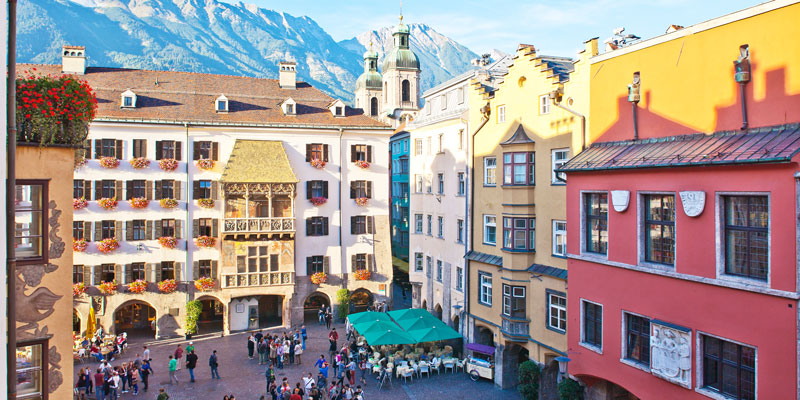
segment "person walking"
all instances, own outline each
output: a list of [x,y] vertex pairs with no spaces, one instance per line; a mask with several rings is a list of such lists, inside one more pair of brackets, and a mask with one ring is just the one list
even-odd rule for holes
[[266,365],[267,363],[268,349],[267,341],[262,338],[261,338],[258,343],[257,352],[258,352],[259,360],[259,365]]
[[349,381],[351,386],[355,386],[355,379],[356,367],[357,369],[356,363],[354,359],[350,359],[349,363],[346,365],[347,373],[347,377]]
[[272,365],[277,365],[277,345],[274,341],[270,343],[269,348],[269,357]]
[[133,362],[130,362],[128,371],[128,375],[129,387],[133,387],[133,394],[134,396],[138,395],[139,391],[139,387],[138,383],[140,378],[140,368],[136,366]]
[[318,310],[319,325],[323,325],[324,324],[326,311],[324,306],[323,304],[320,308],[319,312]]
[[302,365],[301,359],[304,349],[300,342],[298,341],[299,342],[295,342],[294,349],[294,355],[296,359],[298,365]]
[[146,358],[143,362],[140,375],[141,375],[143,385],[143,389],[146,393],[148,390],[148,380],[149,376],[153,373],[153,371],[150,364],[150,360]]
[[104,382],[105,380],[104,374],[100,368],[97,368],[96,372],[93,377],[95,386],[96,398],[98,400],[105,400]]
[[174,380],[176,384],[179,384],[179,382],[176,375],[177,365],[177,361],[174,357],[173,355],[169,355],[168,369],[169,373],[169,383],[172,384],[173,380]]
[[249,359],[253,359],[254,350],[255,348],[255,344],[253,335],[249,335],[247,339],[247,343],[248,355]]
[[180,344],[178,344],[176,349],[174,353],[174,358],[176,361],[176,370],[180,370],[181,369],[181,365],[180,361],[183,357],[183,355],[184,351]]
[[170,398],[168,394],[166,392],[164,388],[160,388],[159,390],[159,394],[156,400],[167,400]]
[[302,349],[305,350],[306,348],[307,335],[307,331],[305,325],[303,325],[302,324],[301,329]]
[[314,386],[315,382],[311,373],[308,373],[308,375],[303,377],[303,385],[305,389],[305,392],[310,398],[311,394],[313,385]]
[[326,325],[326,329],[330,329],[331,327],[332,319],[332,315],[329,309],[326,313],[325,318]]
[[212,354],[209,359],[209,367],[210,365],[212,379],[216,378],[217,379],[221,379],[219,374],[218,371],[218,366],[219,366],[217,357],[216,353],[218,352],[215,350],[213,350]]
[[195,350],[195,348],[192,341],[191,340],[187,346],[186,346],[185,350],[187,357],[187,362],[188,360],[188,355],[189,355],[191,351]]
[[193,348],[187,355],[186,368],[188,369],[190,376],[190,382],[195,382],[194,370],[196,367],[197,362],[198,358]]
[[152,360],[150,356],[150,352],[149,348],[145,345],[144,347],[143,345],[143,360],[149,361],[153,361]]

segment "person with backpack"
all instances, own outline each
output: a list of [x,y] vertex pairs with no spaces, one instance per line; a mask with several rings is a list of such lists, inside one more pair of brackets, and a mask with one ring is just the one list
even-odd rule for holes
[[221,379],[218,372],[218,367],[219,365],[216,353],[218,352],[214,349],[209,359],[209,366],[211,370],[211,375],[213,380],[214,378],[218,379]]
[[194,349],[192,349],[187,355],[187,357],[186,366],[189,372],[190,376],[190,382],[195,382],[194,370],[196,367],[198,357],[195,353]]
[[170,398],[168,394],[166,393],[164,388],[160,388],[159,390],[159,394],[157,398],[157,400],[167,400]]
[[267,364],[268,346],[266,341],[262,338],[260,338],[258,343],[257,350],[259,357],[259,365],[263,365]]
[[265,372],[267,392],[269,393],[270,389],[268,388],[272,387],[273,383],[275,383],[275,375],[274,366],[270,365],[266,370]]
[[153,372],[153,371],[150,364],[150,360],[148,359],[144,359],[142,366],[140,375],[141,375],[143,385],[143,389],[146,393],[148,390],[148,382],[149,374],[150,376]]

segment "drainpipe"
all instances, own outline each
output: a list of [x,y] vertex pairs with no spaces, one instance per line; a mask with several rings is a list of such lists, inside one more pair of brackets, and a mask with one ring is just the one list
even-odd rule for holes
[[6,269],[7,289],[7,356],[7,372],[8,400],[15,400],[17,395],[16,390],[17,375],[16,370],[16,274],[15,239],[15,198],[16,176],[15,172],[16,150],[16,57],[16,0],[8,0],[8,16],[9,20],[8,33],[8,60],[7,83],[7,138],[8,142],[7,155],[6,210],[6,229],[7,265]]
[[741,107],[742,113],[742,125],[740,129],[744,130],[748,128],[747,110],[746,99],[746,82],[742,82],[739,86],[740,86],[740,94],[742,109]]
[[581,151],[585,150],[586,144],[586,117],[574,110],[566,106],[562,105],[560,101],[555,101],[558,98],[554,99],[554,104],[554,105],[580,118],[581,120],[581,148],[580,146]]
[[633,126],[633,140],[638,140],[639,137],[638,132],[638,127],[637,108],[637,103],[635,102],[631,102],[632,106]]
[[[471,153],[470,158],[469,178],[470,182],[470,192],[467,197],[466,206],[468,210],[469,221],[468,225],[469,233],[467,252],[472,251],[474,239],[474,232],[472,220],[474,217],[474,190],[475,186],[474,181],[474,168],[475,154],[474,147],[475,137],[480,130],[488,123],[491,110],[488,103],[481,109],[482,115],[482,122],[470,136],[470,144],[468,149]],[[465,254],[465,276],[466,280],[465,284],[464,319],[468,319],[470,314],[469,303],[470,305],[470,278],[471,264],[470,260],[466,259],[466,252]],[[465,324],[465,330],[468,331],[469,325]]]

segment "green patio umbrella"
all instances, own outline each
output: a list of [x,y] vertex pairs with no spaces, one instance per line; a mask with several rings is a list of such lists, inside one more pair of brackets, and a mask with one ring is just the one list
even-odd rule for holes
[[441,325],[437,324],[426,328],[408,330],[407,332],[417,343],[438,341],[461,338],[461,335],[456,331],[440,321]]
[[376,329],[381,330],[396,328],[402,329],[397,326],[394,322],[390,320],[386,321],[382,320],[366,320],[352,325],[359,334],[363,335],[367,332],[372,331]]
[[360,322],[380,320],[383,321],[391,322],[391,318],[385,313],[370,311],[356,313],[348,315],[347,319],[354,325]]
[[404,344],[413,344],[417,342],[407,333],[395,324],[390,322],[375,322],[367,331],[362,333],[368,344],[372,346]]
[[401,320],[410,319],[414,320],[419,318],[421,316],[429,316],[435,319],[427,310],[423,309],[417,309],[413,308],[411,309],[405,309],[393,311],[388,312],[388,315],[393,319],[399,323]]

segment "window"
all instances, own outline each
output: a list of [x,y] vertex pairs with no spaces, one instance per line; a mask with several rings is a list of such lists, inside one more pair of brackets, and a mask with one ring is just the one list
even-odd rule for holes
[[84,266],[82,265],[73,265],[73,284],[81,283],[84,282]]
[[581,339],[582,343],[599,348],[602,348],[602,305],[597,304],[582,300],[582,335]]
[[432,236],[432,215],[427,215],[427,235]]
[[100,267],[100,276],[101,282],[112,282],[115,278],[115,264],[102,264]]
[[444,175],[443,173],[439,173],[437,174],[438,190],[438,194],[444,194]]
[[146,148],[146,144],[148,142],[144,139],[133,139],[133,158],[147,158]]
[[309,199],[314,198],[328,198],[327,181],[317,180],[312,181],[307,181],[307,196]]
[[521,286],[514,286],[503,284],[503,307],[502,311],[504,315],[514,318],[526,318],[526,310],[525,287]]
[[430,256],[426,256],[426,275],[429,279],[431,276],[432,263],[432,259]]
[[161,191],[160,189],[161,197],[159,198],[166,199],[173,199],[175,191],[174,192],[175,181],[171,180],[162,180],[161,183]]
[[198,260],[198,276],[194,278],[205,277],[213,277],[212,260]]
[[543,115],[545,114],[549,114],[550,108],[550,100],[548,95],[543,95],[539,97],[539,114]]
[[441,283],[442,282],[443,274],[443,265],[441,260],[437,260],[436,263],[436,281],[440,282]]
[[702,387],[735,399],[755,399],[756,369],[755,371],[756,349],[721,339],[701,334],[703,351],[702,372]]
[[423,215],[421,214],[415,214],[415,233],[420,234],[424,233],[423,232]]
[[359,180],[357,181],[351,181],[351,198],[371,198],[372,192],[372,181]]
[[[267,246],[250,246],[247,250],[247,256],[241,256],[237,257],[237,273],[267,272],[271,270],[278,271],[277,256],[276,254],[276,260],[272,260],[272,259]],[[271,260],[273,265],[270,267]]]
[[535,218],[519,218],[503,217],[503,248],[509,250],[535,251]]
[[123,96],[123,107],[133,107],[133,97],[131,96]]
[[[198,180],[197,183],[197,191],[194,198],[201,199],[208,199],[212,198],[212,184],[211,180]],[[162,189],[163,191],[163,186]]]
[[133,240],[145,240],[146,236],[146,220],[132,220],[132,230]]
[[464,243],[464,220],[462,219],[458,219],[457,222],[457,242],[460,243]]
[[565,184],[567,178],[565,173],[561,172],[556,172],[557,169],[562,167],[568,161],[569,155],[569,149],[555,149],[551,151],[552,174],[551,179],[551,183],[557,185],[561,185]]
[[479,272],[479,284],[480,288],[479,293],[479,303],[488,306],[492,306],[492,279],[491,275],[483,272]]
[[370,234],[374,233],[373,216],[351,216],[351,234]]
[[552,235],[553,255],[565,257],[566,255],[566,237],[567,239],[566,223],[565,221],[561,221],[553,220]]
[[641,316],[625,313],[625,359],[649,367],[650,365],[650,320]]
[[306,161],[318,160],[328,162],[328,145],[316,143],[312,144],[307,144],[306,151]]
[[198,220],[198,236],[213,236],[212,222],[212,218],[202,218]]
[[424,176],[421,174],[416,174],[415,177],[416,184],[415,189],[416,193],[421,193],[423,192],[424,180]]
[[585,212],[585,251],[600,254],[607,254],[608,238],[608,195],[605,193],[589,193],[584,194]]
[[566,332],[566,327],[567,301],[564,293],[547,291],[547,300],[548,306],[547,310],[548,314],[547,319],[547,326],[552,329],[564,333]]
[[271,254],[269,257],[269,265],[270,271],[274,272],[279,270],[279,255],[275,254]]
[[90,198],[90,187],[91,183],[90,181],[78,180],[77,179],[73,181],[73,199],[86,198]]
[[175,262],[170,262],[164,261],[160,263],[161,280],[175,279]]
[[101,139],[100,141],[101,157],[111,157],[121,159],[121,154],[117,155],[117,146],[118,142],[121,151],[121,142],[113,139]]
[[443,153],[443,134],[439,134],[438,137],[438,153]]
[[458,182],[457,183],[457,195],[462,196],[464,196],[466,191],[466,176],[464,172],[459,172],[457,175]]
[[464,130],[462,129],[458,131],[458,142],[457,147],[460,151],[461,150],[463,149],[464,139]]
[[87,232],[85,232],[84,222],[82,221],[73,221],[72,225],[73,233],[73,239],[75,240],[84,239]]
[[324,267],[325,256],[312,256],[307,258],[307,269],[306,273],[308,276],[312,275],[316,273],[324,272],[325,268]]
[[496,245],[496,217],[493,215],[484,215],[484,234],[483,240],[484,244]]
[[500,123],[504,123],[506,119],[505,105],[502,105],[497,107],[497,122]]
[[102,180],[101,183],[100,193],[102,198],[112,199],[116,198],[116,182],[112,180]]
[[645,251],[645,261],[662,264],[673,265],[675,256],[675,202],[674,195],[644,195],[644,229]]
[[352,256],[353,263],[353,267],[352,265],[354,271],[361,270],[367,270],[369,265],[368,260],[368,254],[364,253],[359,253]]
[[437,216],[437,234],[438,238],[443,238],[444,218],[443,216]]
[[457,265],[456,270],[456,290],[459,291],[463,291],[463,267]]
[[423,254],[421,253],[415,253],[415,259],[414,263],[416,272],[419,272],[423,271]]
[[531,185],[535,183],[535,152],[517,152],[515,153],[503,153],[504,171],[504,185]]
[[173,219],[162,219],[161,222],[161,227],[162,237],[176,237],[176,221]]
[[355,145],[351,146],[351,161],[356,162],[354,161],[359,161],[372,162],[371,146],[361,144],[359,145]]
[[484,157],[484,185],[491,186],[496,185],[496,157]]
[[227,100],[223,100],[219,99],[216,102],[217,108],[216,106],[216,111],[219,112],[226,112],[227,110]]
[[156,160],[165,159],[172,159],[181,160],[181,142],[168,140],[166,141],[156,141]]
[[422,155],[423,151],[423,144],[422,139],[415,139],[415,150],[414,154],[418,156],[418,155]]
[[323,236],[328,234],[328,217],[323,217],[318,216],[316,217],[311,217],[306,219],[306,236]]
[[[196,142],[195,147],[196,145],[195,152],[195,159],[212,159],[213,154],[212,147],[213,147],[212,142],[208,141],[199,141],[201,142]],[[227,111],[225,109],[218,111]]]
[[146,280],[145,269],[145,263],[133,263],[130,265],[131,271],[131,281],[142,280]]
[[111,239],[115,238],[115,221],[111,220],[101,221],[101,239]]
[[426,177],[425,182],[426,180],[426,192],[428,193],[432,193],[432,178],[430,174],[429,173]]
[[16,372],[17,382],[16,386],[17,398],[22,399],[41,399],[46,398],[48,392],[48,388],[44,387],[45,378],[48,373],[48,351],[49,341],[45,340],[24,344],[19,342],[16,347]]
[[285,114],[290,115],[295,113],[294,110],[294,104],[290,103],[285,103]]
[[769,269],[769,201],[767,196],[724,196],[724,233],[725,255],[725,270],[727,274],[767,281]]
[[146,180],[133,180],[128,182],[128,189],[127,199],[129,200],[135,198],[147,198]]

